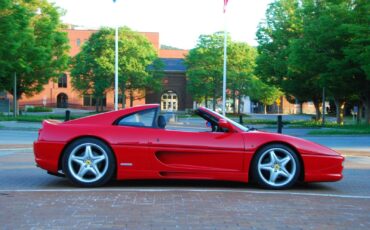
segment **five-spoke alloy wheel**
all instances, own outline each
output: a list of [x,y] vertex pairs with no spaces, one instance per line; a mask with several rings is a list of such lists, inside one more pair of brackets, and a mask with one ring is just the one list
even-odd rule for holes
[[85,186],[90,187],[103,185],[111,179],[113,175],[115,167],[115,159],[111,151],[104,142],[96,139],[90,138],[84,138],[76,141],[66,148],[65,153],[62,160],[62,165],[63,171],[68,178],[75,184],[81,186]]
[[287,146],[279,144],[273,144],[264,147],[257,153],[252,164],[252,171],[253,179],[260,185],[266,188],[275,189],[282,189],[287,188],[293,185],[297,180],[299,176],[301,168],[299,160],[295,152]]

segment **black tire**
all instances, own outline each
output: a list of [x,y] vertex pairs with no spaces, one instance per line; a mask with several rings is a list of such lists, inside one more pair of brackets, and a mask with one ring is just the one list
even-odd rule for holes
[[297,181],[299,177],[301,171],[301,167],[299,159],[296,152],[287,146],[280,144],[272,144],[264,147],[257,152],[253,159],[251,167],[252,179],[260,186],[264,188],[271,189],[285,189],[289,188],[294,185]]
[[111,150],[103,141],[92,138],[82,138],[75,141],[65,149],[62,160],[62,170],[69,180],[75,185],[83,187],[93,187],[102,186],[112,179],[114,174],[116,165],[115,158]]

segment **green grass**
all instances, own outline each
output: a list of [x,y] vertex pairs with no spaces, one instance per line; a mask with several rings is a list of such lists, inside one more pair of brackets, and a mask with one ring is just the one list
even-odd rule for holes
[[314,130],[309,132],[308,134],[313,135],[366,135],[370,134],[370,125],[343,125],[341,126],[340,126],[328,129],[318,130]]
[[[293,127],[298,128],[319,128],[323,127],[321,121],[309,120],[295,120],[288,123]],[[342,125],[339,125],[333,122],[326,122],[324,126],[325,127],[332,128],[339,127]]]
[[243,114],[231,113],[227,113],[226,116],[230,118],[239,118],[241,114],[243,118],[244,119],[245,119],[249,117],[251,117],[251,116],[247,114]]
[[[41,122],[46,119],[64,120],[65,119],[65,115],[53,114],[51,115],[22,115],[18,116],[15,118],[11,116],[8,116],[0,115],[0,121],[13,121],[32,122]],[[75,119],[83,116],[80,116],[72,115],[70,119]]]
[[46,107],[29,107],[28,109],[27,107],[27,112],[52,112],[52,108]]
[[[260,119],[243,119],[243,123],[246,124],[261,124],[272,125],[276,125],[277,123],[277,121],[276,120]],[[289,124],[289,122],[288,121],[284,121],[283,124],[286,125],[284,124]]]

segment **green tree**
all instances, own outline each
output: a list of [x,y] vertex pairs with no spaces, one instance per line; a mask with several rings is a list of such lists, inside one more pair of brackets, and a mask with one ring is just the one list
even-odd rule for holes
[[[365,108],[365,119],[368,125],[370,122],[370,32],[369,28],[370,22],[370,1],[366,0],[354,0],[351,6],[351,10],[349,14],[350,22],[342,25],[343,30],[348,31],[350,39],[347,46],[343,49],[346,57],[347,61],[352,63],[352,65],[355,65],[356,69],[353,74],[358,82],[359,87],[355,89]],[[359,113],[361,117],[362,111],[362,106],[359,106],[360,110]]]
[[[218,32],[211,35],[202,35],[198,38],[198,42],[195,48],[190,50],[185,60],[187,66],[188,88],[195,100],[205,100],[206,106],[207,106],[208,99],[212,98],[213,102],[213,110],[216,110],[217,98],[221,97],[222,91],[223,56],[223,51],[224,37],[223,32]],[[228,44],[230,44],[230,39],[228,36]]]
[[319,44],[319,49],[324,51],[316,57],[326,61],[325,67],[321,74],[321,80],[323,85],[327,90],[328,94],[332,96],[336,105],[337,123],[342,125],[344,121],[344,109],[345,103],[355,96],[360,85],[355,73],[357,71],[356,66],[352,64],[350,59],[347,58],[343,50],[349,45],[350,35],[344,25],[350,22],[350,12],[352,7],[351,1],[345,0],[338,0],[336,1],[330,1],[325,5],[321,5],[321,12],[316,20],[311,20],[311,28],[315,27],[316,29],[312,35],[317,36]]
[[254,91],[250,88],[254,86],[251,81],[254,75],[255,64],[255,60],[257,55],[257,50],[245,43],[239,42],[231,42],[228,48],[227,76],[228,87],[230,90],[233,101],[233,111],[239,114],[240,112],[240,105],[236,110],[236,97],[241,101],[242,96],[250,96],[250,93]]
[[67,67],[68,59],[68,41],[66,32],[63,32],[63,26],[60,21],[60,10],[45,0],[3,0],[0,4],[0,39],[2,43],[0,50],[0,88],[4,89],[13,94],[13,77],[16,72],[17,76],[17,99],[20,99],[23,95],[30,96],[42,91],[44,85],[53,77],[59,76]]
[[370,42],[369,29],[370,17],[368,13],[370,8],[370,2],[365,0],[306,0],[302,1],[294,0],[277,0],[270,5],[266,13],[266,22],[260,25],[257,34],[259,44],[256,73],[265,83],[272,83],[280,88],[289,96],[293,96],[301,101],[313,100],[316,111],[316,119],[320,118],[320,108],[322,87],[326,89],[327,95],[335,101],[337,112],[337,123],[343,123],[344,106],[346,102],[355,98],[361,98],[367,111],[366,119],[369,124],[370,115],[369,62],[370,50],[369,46]]
[[[333,98],[335,102],[337,110],[337,123],[343,124],[344,106],[347,101],[355,97],[361,84],[357,75],[359,68],[354,65],[352,60],[346,57],[345,50],[351,40],[351,35],[348,31],[348,23],[352,22],[351,15],[353,8],[352,1],[345,0],[325,1],[305,1],[302,6],[303,24],[303,36],[291,41],[290,52],[290,71],[295,77],[303,75],[300,79],[294,78],[303,83],[315,85],[316,90],[325,87],[327,94]],[[289,79],[292,83],[295,79]]]
[[284,95],[283,94],[280,89],[274,86],[271,86],[265,83],[255,76],[254,76],[250,79],[249,84],[249,93],[250,97],[253,101],[257,101],[261,102],[264,106],[264,113],[267,114],[267,106],[270,105],[274,104],[278,98],[279,98]]
[[[318,73],[311,71],[310,66],[317,63],[310,64],[307,60],[306,65],[302,65],[298,62],[305,59],[312,61],[311,43],[306,43],[299,39],[303,37],[303,26],[304,22],[303,17],[302,4],[306,1],[290,0],[277,0],[271,4],[266,12],[266,21],[260,24],[257,31],[258,51],[256,74],[267,84],[281,88],[288,97],[293,97],[299,100],[300,103],[311,100],[314,103],[316,111],[316,119],[320,119],[321,115],[320,111],[321,93],[321,88],[318,81]],[[294,53],[291,51],[297,51]]]
[[112,34],[111,29],[104,28],[100,30],[92,35],[89,39],[83,46],[81,51],[73,58],[71,64],[72,68],[71,70],[72,84],[74,88],[84,95],[93,95],[96,101],[96,111],[98,112],[103,110],[103,105],[102,100],[105,96],[106,92],[113,86],[114,66],[114,52],[112,49],[113,43],[108,41]]
[[[113,85],[114,67],[114,56],[115,58],[114,45],[115,41],[114,30],[110,28],[103,28],[92,35],[82,48],[82,51],[76,55],[72,62],[72,83],[75,88],[83,94],[92,94],[97,100],[97,110],[99,110],[99,106],[102,99],[108,91],[112,89]],[[127,28],[119,28],[119,84],[123,100],[123,107],[125,107],[126,93],[127,91],[130,98],[130,107],[135,99],[135,92],[140,90],[143,91],[147,88],[154,89],[158,89],[162,72],[163,65],[157,57],[156,51],[150,42],[142,35]],[[136,93],[140,98],[146,95],[139,95]]]

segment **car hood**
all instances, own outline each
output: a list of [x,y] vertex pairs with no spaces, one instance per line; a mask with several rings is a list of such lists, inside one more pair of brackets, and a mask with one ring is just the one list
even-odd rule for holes
[[255,150],[267,144],[272,143],[280,143],[288,145],[299,151],[302,154],[317,155],[321,155],[340,156],[339,153],[327,147],[314,142],[310,141],[300,138],[282,134],[265,132],[263,131],[251,130],[253,131],[244,132],[243,135],[245,142],[245,146],[246,150]]

